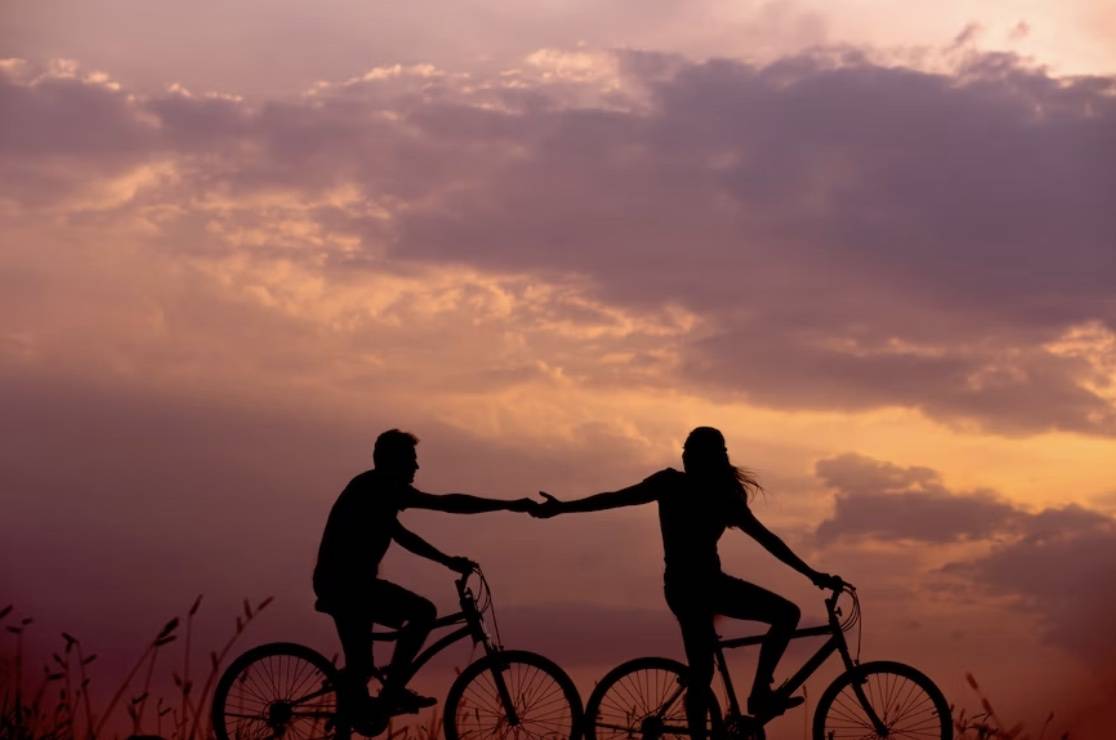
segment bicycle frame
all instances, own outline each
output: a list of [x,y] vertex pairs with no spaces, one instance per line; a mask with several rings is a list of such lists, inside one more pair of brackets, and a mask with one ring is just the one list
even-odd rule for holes
[[[502,651],[502,646],[491,639],[483,625],[481,611],[477,609],[476,598],[467,586],[468,574],[455,581],[461,610],[435,619],[430,631],[459,624],[464,626],[443,636],[420,652],[408,666],[398,686],[406,686],[422,667],[445,648],[467,637],[472,638],[475,644],[483,644],[487,656]],[[502,670],[493,670],[494,683],[508,713],[509,722],[518,723],[517,712],[502,676]],[[326,685],[291,700],[291,705],[299,705],[335,690],[330,686]],[[379,631],[371,630],[372,642],[392,642],[399,638],[399,630]],[[384,683],[384,677],[375,668],[377,677]]]
[[[791,636],[791,640],[829,635],[829,639],[789,678],[780,685],[778,691],[788,696],[792,694],[835,652],[839,653],[847,673],[851,673],[856,670],[858,664],[850,655],[837,607],[837,602],[844,589],[835,591],[825,600],[827,611],[827,624],[797,629]],[[724,650],[753,645],[761,645],[766,635],[752,635],[744,637],[717,640],[715,651],[715,664],[725,686],[731,716],[742,716],[741,710],[724,655]],[[860,682],[853,682],[852,689],[879,733],[887,729],[875,712],[863,690]]]
[[[500,651],[503,646],[494,642],[484,628],[481,611],[477,607],[476,598],[467,586],[468,576],[455,580],[461,610],[436,619],[430,630],[461,624],[460,628],[444,635],[419,653],[411,662],[401,678],[395,677],[398,686],[406,686],[422,667],[445,648],[467,637],[471,638],[475,644],[483,644],[486,655],[490,656]],[[511,725],[519,724],[518,713],[503,677],[503,669],[495,668],[492,673],[493,680]],[[388,642],[398,639],[398,631],[371,631],[372,641]]]
[[[480,612],[476,609],[476,599],[466,585],[467,576],[455,581],[459,596],[461,610],[434,620],[431,631],[460,624],[460,628],[444,635],[421,651],[407,667],[407,671],[398,685],[404,686],[436,655],[446,648],[464,638],[469,637],[476,643],[483,643],[487,655],[499,650],[501,646],[493,644],[483,626]],[[373,642],[389,642],[397,640],[399,635],[398,630],[384,631],[373,630],[371,634]]]

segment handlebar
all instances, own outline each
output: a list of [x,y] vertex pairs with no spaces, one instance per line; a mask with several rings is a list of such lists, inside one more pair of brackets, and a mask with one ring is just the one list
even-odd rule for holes
[[[494,638],[494,644],[498,647],[501,643],[499,628],[497,621],[490,587],[484,574],[479,565],[474,563],[468,572],[455,579],[455,585],[457,589],[463,612],[473,615],[472,619],[477,620],[477,624],[486,639]],[[469,587],[468,582],[475,575],[478,579],[476,591]]]
[[837,581],[836,585],[821,587],[831,593],[826,599],[827,602],[835,602],[842,594],[847,593],[853,596],[856,592],[856,587],[852,584],[843,580],[838,577],[835,577]]
[[467,583],[472,576],[477,575],[483,579],[484,577],[479,565],[474,565],[469,571],[460,575],[454,582],[459,595],[463,595],[468,589]]

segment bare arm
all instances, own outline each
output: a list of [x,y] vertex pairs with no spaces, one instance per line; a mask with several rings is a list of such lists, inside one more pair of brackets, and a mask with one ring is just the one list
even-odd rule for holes
[[533,514],[544,518],[562,513],[574,513],[589,512],[648,503],[656,499],[656,492],[654,487],[645,481],[616,491],[604,492],[569,501],[560,501],[547,493],[539,491],[547,501],[539,506]]
[[462,493],[453,493],[437,495],[412,489],[411,493],[407,500],[406,508],[418,508],[460,514],[471,514],[498,511],[507,511],[526,512],[538,505],[528,498],[508,500],[485,498]]
[[785,564],[804,575],[816,584],[821,585],[829,576],[814,569],[808,565],[791,550],[782,539],[768,529],[755,516],[750,509],[746,509],[741,514],[738,526],[774,556]]
[[397,522],[393,534],[393,539],[401,546],[415,554],[441,564],[453,570],[464,573],[475,567],[475,563],[464,557],[454,557],[446,555],[416,534],[407,529]]

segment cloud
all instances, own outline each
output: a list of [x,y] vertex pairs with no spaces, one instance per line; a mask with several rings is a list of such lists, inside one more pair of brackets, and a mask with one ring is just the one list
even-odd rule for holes
[[816,536],[824,543],[841,538],[876,538],[886,540],[910,540],[931,543],[944,543],[967,539],[986,539],[1013,526],[1022,515],[1014,505],[988,491],[953,492],[946,488],[937,472],[923,467],[901,467],[854,454],[848,454],[823,460],[816,463],[816,475],[830,488],[836,490],[834,515],[819,525]]
[[[585,372],[582,383],[645,383],[782,409],[915,408],[935,419],[1014,435],[1057,429],[1104,435],[1115,434],[1113,340],[1116,321],[1108,291],[1116,276],[1108,239],[1116,224],[1105,195],[1116,189],[1116,107],[1109,78],[1058,78],[1008,55],[970,53],[948,73],[874,60],[856,49],[832,49],[756,66],[723,58],[702,62],[650,52],[544,51],[498,76],[455,73],[427,65],[387,66],[282,102],[192,95],[180,87],[143,98],[74,68],[8,71],[0,95],[17,114],[0,130],[0,159],[24,174],[0,185],[8,220],[32,228],[45,218],[90,237],[113,223],[175,260],[190,259],[235,289],[284,311],[285,302],[253,276],[301,276],[332,294],[373,274],[454,267],[546,285],[574,285],[579,295],[560,309],[554,327],[586,305],[603,314],[685,316],[677,329],[658,336],[656,350],[672,357],[653,372]],[[543,354],[536,359],[555,367],[571,360]],[[1065,347],[1086,331],[1098,341]]]
[[1031,512],[990,491],[954,491],[945,486],[938,471],[922,467],[903,467],[851,454],[818,461],[815,472],[825,485],[836,491],[835,513],[818,527],[817,534],[823,544],[879,542],[939,547],[961,541],[982,546],[959,559],[954,556],[937,572],[953,579],[946,588],[957,595],[975,586],[984,596],[1005,597],[1041,617],[1048,642],[1093,659],[1098,646],[1107,645],[1102,635],[1116,614],[1112,586],[1116,584],[1116,519],[1102,512],[1073,504]]
[[986,556],[945,566],[944,572],[969,579],[995,593],[1015,597],[1021,607],[1039,613],[1046,624],[1046,639],[1091,660],[1102,658],[1111,645],[1106,635],[1116,616],[1116,596],[1112,593],[1116,582],[1116,519],[1075,505],[1061,509],[1048,509],[1032,516],[1025,524],[1022,537],[994,549]]

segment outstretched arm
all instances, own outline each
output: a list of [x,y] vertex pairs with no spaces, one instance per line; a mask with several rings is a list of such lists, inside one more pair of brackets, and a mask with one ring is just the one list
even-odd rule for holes
[[834,577],[815,570],[796,555],[782,539],[768,529],[757,519],[750,509],[745,509],[739,516],[738,526],[778,559],[790,567],[806,576],[816,585],[820,587],[830,587]]
[[417,535],[397,522],[393,534],[393,539],[400,545],[414,554],[424,557],[459,572],[467,572],[476,566],[469,558],[448,556]]
[[569,501],[560,501],[544,491],[539,493],[547,500],[531,513],[535,516],[545,518],[562,513],[572,513],[589,512],[648,503],[656,499],[656,491],[646,480],[632,486],[615,491],[604,492]]
[[486,498],[460,493],[455,493],[436,495],[413,489],[407,500],[406,508],[419,508],[459,514],[470,514],[497,511],[527,512],[534,508],[539,504],[527,498],[508,500]]

